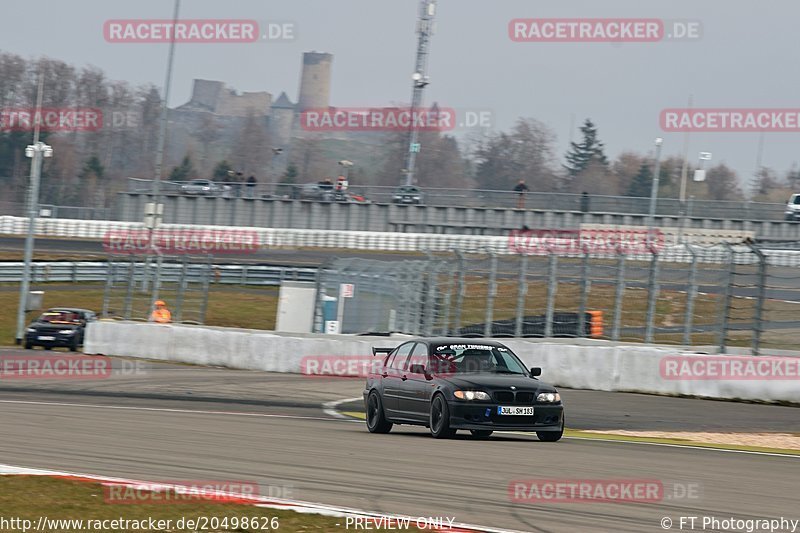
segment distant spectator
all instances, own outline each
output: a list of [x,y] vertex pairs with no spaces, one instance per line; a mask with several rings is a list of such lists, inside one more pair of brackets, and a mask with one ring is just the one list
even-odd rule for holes
[[255,190],[257,183],[257,182],[256,178],[252,175],[250,176],[249,176],[246,183],[247,183],[248,197],[253,198],[255,197]]
[[520,209],[524,208],[525,202],[525,195],[529,190],[528,186],[526,185],[524,180],[520,179],[517,185],[513,189],[514,192],[518,193],[518,197],[517,208]]
[[241,189],[243,184],[244,178],[243,173],[240,171],[236,172],[232,185],[234,192],[234,197],[241,197]]
[[582,192],[581,195],[581,212],[585,213],[589,213],[590,209],[590,198],[588,192]]

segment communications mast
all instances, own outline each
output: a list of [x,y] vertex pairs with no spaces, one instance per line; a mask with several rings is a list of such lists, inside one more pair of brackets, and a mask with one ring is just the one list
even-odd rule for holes
[[418,126],[415,119],[415,112],[422,106],[424,89],[430,82],[426,71],[430,40],[434,30],[434,19],[436,7],[436,0],[420,0],[420,13],[417,25],[418,42],[415,67],[412,77],[413,87],[411,107],[411,120],[409,140],[405,169],[405,185],[413,185],[415,181],[415,170],[416,156],[420,149]]

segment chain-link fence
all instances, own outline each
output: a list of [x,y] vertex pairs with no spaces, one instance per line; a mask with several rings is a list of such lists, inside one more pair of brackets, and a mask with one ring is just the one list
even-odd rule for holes
[[483,254],[452,252],[414,260],[383,261],[359,259],[338,259],[320,267],[316,322],[318,331],[353,333],[401,332],[418,335],[521,337],[592,337],[618,341],[641,342],[694,346],[705,345],[750,347],[756,354],[765,349],[795,348],[800,330],[800,252],[773,254],[768,245],[746,245],[705,247],[685,245],[638,253],[590,252],[501,255],[489,250]]
[[148,320],[153,310],[153,303],[158,300],[164,300],[172,315],[172,322],[204,324],[208,302],[209,286],[214,276],[220,276],[211,265],[211,256],[147,256],[132,254],[124,255],[109,255],[102,313],[103,317],[131,320]]

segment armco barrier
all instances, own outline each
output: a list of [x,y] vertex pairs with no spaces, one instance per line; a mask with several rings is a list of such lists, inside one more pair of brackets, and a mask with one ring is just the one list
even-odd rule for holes
[[[255,227],[247,229],[258,233],[260,248],[298,248],[303,247],[382,251],[423,252],[450,252],[456,248],[465,253],[484,253],[490,250],[499,254],[517,254],[507,236],[494,236],[358,231],[344,231],[313,229],[297,229]],[[131,222],[41,218],[36,221],[35,234],[41,237],[59,237],[102,240],[109,231],[142,229],[142,224]],[[28,224],[25,217],[0,216],[0,234],[22,235],[26,233]],[[691,262],[691,256],[684,246],[667,246],[659,252],[659,261]],[[746,233],[722,235],[718,230],[695,230],[692,239],[705,242],[709,240],[716,242],[729,238],[735,241]],[[204,226],[184,224],[161,224],[161,230],[241,230],[243,226]],[[771,263],[778,265],[782,259],[800,254],[799,250],[767,250]],[[649,253],[634,253],[627,256],[632,259],[649,259]],[[720,247],[719,262],[727,262],[727,252]],[[594,257],[607,257],[608,253],[589,253]],[[674,228],[660,228],[661,232],[667,229],[678,231]],[[706,254],[705,261],[711,261],[710,255]],[[706,238],[702,238],[701,231],[707,233]]]
[[[98,321],[88,327],[84,351],[88,354],[113,355],[276,372],[301,373],[301,358],[308,356],[369,355],[373,346],[395,347],[409,337],[361,337],[341,335],[314,335],[282,334],[263,331],[181,325],[168,325],[128,322]],[[585,341],[581,344],[515,339],[501,339],[530,366],[543,367],[542,380],[564,387],[608,391],[639,392],[672,395],[687,395],[712,398],[800,403],[800,389],[797,378],[780,380],[672,380],[662,378],[660,365],[663,357],[679,355],[676,349],[663,346],[615,344],[603,341]],[[685,355],[692,358],[710,357],[705,355]]]

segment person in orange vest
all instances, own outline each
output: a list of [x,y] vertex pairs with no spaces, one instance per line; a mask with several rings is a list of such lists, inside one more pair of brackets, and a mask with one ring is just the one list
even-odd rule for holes
[[160,323],[171,323],[171,313],[166,307],[166,303],[162,300],[158,300],[154,303],[155,307],[150,317],[150,321]]

